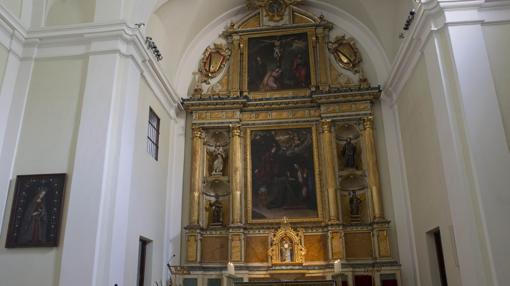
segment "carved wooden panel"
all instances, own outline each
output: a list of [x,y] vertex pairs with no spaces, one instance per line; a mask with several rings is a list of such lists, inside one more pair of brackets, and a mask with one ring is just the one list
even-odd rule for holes
[[331,245],[332,255],[332,259],[339,259],[343,258],[343,246],[342,237],[340,232],[339,232],[336,231],[331,233]]
[[373,257],[372,237],[370,232],[357,232],[353,233],[344,233],[345,243],[345,250],[347,259],[368,259]]
[[245,262],[250,263],[268,263],[268,258],[267,254],[268,252],[268,236],[246,236],[246,243]]
[[208,237],[203,237],[201,245],[201,255],[203,263],[209,263],[228,262],[228,236],[210,236]]
[[306,262],[319,261],[327,261],[328,259],[327,248],[328,250],[327,244],[327,240],[325,235],[304,235],[305,250],[306,248],[305,260]]

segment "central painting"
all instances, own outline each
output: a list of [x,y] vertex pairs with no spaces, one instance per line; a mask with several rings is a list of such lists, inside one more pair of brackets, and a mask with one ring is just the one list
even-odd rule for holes
[[310,54],[308,42],[308,34],[307,32],[292,34],[284,34],[271,36],[253,37],[248,38],[247,77],[247,87],[250,92],[262,92],[284,90],[309,88],[311,84]]
[[317,142],[314,125],[291,127],[263,127],[251,128],[247,130],[248,198],[248,222],[275,222],[280,221],[285,217],[292,221],[320,221],[321,212],[320,188],[317,155]]

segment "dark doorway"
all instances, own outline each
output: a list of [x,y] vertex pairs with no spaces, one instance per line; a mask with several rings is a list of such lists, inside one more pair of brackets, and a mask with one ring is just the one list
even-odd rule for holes
[[147,262],[147,252],[148,244],[151,242],[148,240],[140,237],[139,242],[139,250],[138,265],[137,286],[145,286],[145,278]]
[[433,234],[435,249],[436,255],[439,274],[440,278],[441,286],[446,286],[448,285],[447,280],[445,264],[441,239],[441,234],[439,228],[435,230],[434,230],[432,234]]

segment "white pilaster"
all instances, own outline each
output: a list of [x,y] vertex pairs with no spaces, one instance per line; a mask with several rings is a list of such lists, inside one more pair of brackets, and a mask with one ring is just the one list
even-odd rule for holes
[[465,191],[465,196],[469,196],[479,214],[477,223],[483,239],[482,249],[487,248],[489,267],[492,271],[492,285],[501,285],[510,279],[509,265],[510,249],[507,244],[510,239],[510,229],[507,221],[510,216],[510,194],[509,190],[510,180],[508,173],[510,169],[510,155],[506,140],[499,106],[482,29],[480,23],[473,24],[453,25],[448,27],[448,31],[454,63],[458,82],[460,115],[463,120],[463,128],[466,143],[465,150],[468,171],[473,183],[474,192]]
[[[5,210],[10,182],[14,175],[13,172],[14,159],[16,155],[18,141],[22,124],[22,120],[29,90],[29,84],[31,79],[34,62],[33,58],[28,58],[20,62],[15,56],[9,55],[5,77],[13,81],[3,83],[0,96],[0,128],[0,228],[4,220]],[[7,104],[4,107],[3,103]]]
[[116,182],[116,188],[112,190],[113,194],[112,212],[113,216],[112,223],[112,233],[111,244],[109,253],[110,261],[110,270],[109,274],[108,285],[125,285],[124,279],[126,251],[127,246],[128,222],[130,197],[132,189],[131,185],[133,173],[133,158],[135,150],[135,137],[136,123],[140,92],[140,82],[141,76],[139,68],[133,61],[129,60],[126,64],[125,75],[121,81],[120,98],[120,117],[119,127],[121,132],[119,135],[120,142],[114,142],[120,146],[117,169],[117,174],[114,174]]
[[[426,62],[429,85],[434,111],[435,124],[438,135],[445,180],[448,196],[443,198],[449,202],[454,234],[457,243],[455,251],[459,258],[460,274],[462,281],[462,285],[490,285],[489,263],[483,254],[484,250],[479,247],[473,247],[473,245],[485,245],[478,229],[482,227],[477,222],[477,210],[473,201],[472,193],[474,189],[473,183],[470,179],[466,164],[469,164],[464,156],[462,148],[464,143],[461,130],[463,123],[459,121],[455,104],[456,91],[455,86],[455,76],[449,73],[448,66],[452,65],[450,53],[442,48],[448,46],[442,40],[439,32],[434,32],[424,50],[425,62]],[[480,271],[471,271],[476,268]],[[445,230],[444,235],[449,234]]]
[[108,239],[108,229],[104,226],[107,225],[113,190],[111,178],[116,173],[110,168],[115,156],[114,147],[111,142],[116,127],[114,114],[121,57],[118,53],[90,56],[84,93],[73,169],[71,177],[67,220],[65,227],[60,276],[60,285],[94,286],[105,285],[110,261],[107,261],[109,249],[105,249]]
[[[183,177],[184,147],[185,141],[185,115],[182,111],[175,115],[175,119],[173,120],[170,135],[169,167],[167,181],[167,194],[165,228],[165,252],[163,264],[163,279],[169,279],[168,270],[166,265],[171,258],[171,264],[179,264],[181,248],[181,220],[183,201],[182,203]],[[177,256],[172,258],[173,253]]]
[[383,94],[382,98],[381,107],[384,125],[384,131],[386,144],[387,156],[392,159],[388,161],[391,186],[391,191],[393,203],[396,229],[398,246],[399,260],[401,264],[402,277],[403,285],[413,285],[420,286],[420,273],[418,267],[416,249],[410,204],[409,192],[407,186],[405,164],[398,117],[398,113],[395,106],[391,104],[391,94]]

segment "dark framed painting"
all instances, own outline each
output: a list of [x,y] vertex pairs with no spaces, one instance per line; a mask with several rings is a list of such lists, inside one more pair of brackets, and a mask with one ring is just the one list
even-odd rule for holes
[[39,175],[17,175],[7,237],[6,244],[6,248],[27,247],[52,247],[58,245],[65,187],[66,174],[43,174]]
[[291,127],[264,127],[248,128],[247,133],[247,181],[248,193],[247,202],[248,221],[253,223],[278,222],[285,218],[291,221],[320,221],[322,216],[320,193],[320,182],[317,157],[318,152],[315,125],[301,125]]
[[258,36],[247,37],[247,53],[245,70],[247,74],[246,76],[245,87],[249,92],[262,92],[310,88],[312,82],[313,70],[312,58],[310,53],[311,47],[309,47],[309,33],[307,32],[289,34],[275,33],[265,36]]

